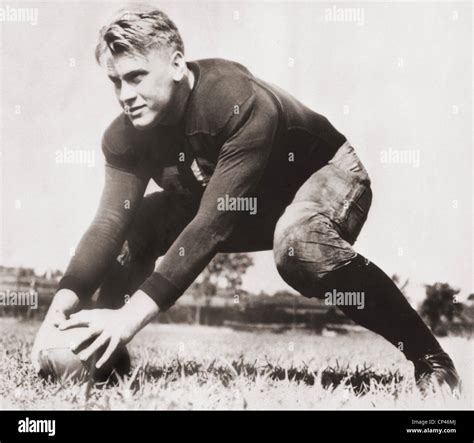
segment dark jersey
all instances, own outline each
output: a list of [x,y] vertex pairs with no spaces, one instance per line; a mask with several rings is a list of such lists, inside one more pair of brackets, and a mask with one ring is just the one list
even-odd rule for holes
[[146,131],[137,131],[124,113],[119,115],[104,133],[102,148],[106,159],[106,180],[103,195],[95,219],[83,237],[58,287],[72,289],[81,297],[90,296],[98,286],[112,260],[117,256],[129,226],[144,194],[148,181],[152,179],[165,190],[186,193],[200,201],[197,214],[181,233],[160,262],[156,270],[140,287],[156,301],[162,310],[168,309],[196,278],[235,229],[243,211],[222,209],[222,202],[242,202],[247,198],[257,198],[259,211],[269,207],[283,208],[290,203],[297,190],[311,174],[325,165],[346,140],[323,116],[311,110],[286,92],[253,76],[245,67],[237,63],[220,59],[206,59],[186,63],[195,75],[195,82],[187,103],[183,119],[174,127],[158,126]]

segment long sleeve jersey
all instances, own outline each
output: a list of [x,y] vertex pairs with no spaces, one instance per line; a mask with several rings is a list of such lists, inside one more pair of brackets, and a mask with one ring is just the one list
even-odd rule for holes
[[148,182],[152,178],[163,190],[188,193],[199,201],[197,213],[168,250],[153,273],[140,288],[156,301],[162,312],[169,309],[203,270],[237,226],[241,212],[220,210],[219,199],[257,198],[259,206],[278,206],[284,208],[307,178],[327,163],[346,140],[324,117],[308,108],[285,91],[254,76],[241,64],[221,59],[206,59],[186,62],[196,79],[189,95],[183,119],[174,127],[160,125],[145,131],[136,131],[126,115],[120,114],[104,132],[102,148],[106,161],[105,185],[99,207],[92,223],[82,238],[58,287],[72,289],[81,298],[90,297],[100,284],[109,266],[118,254],[143,197]]

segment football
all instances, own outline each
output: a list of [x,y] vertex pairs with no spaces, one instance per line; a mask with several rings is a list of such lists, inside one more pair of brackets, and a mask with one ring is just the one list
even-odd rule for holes
[[[39,376],[47,379],[80,382],[91,379],[96,382],[104,382],[124,375],[128,373],[130,369],[130,356],[125,346],[119,347],[105,365],[99,369],[95,368],[95,364],[102,354],[106,347],[102,348],[87,361],[81,361],[79,357],[71,351],[71,345],[82,339],[87,332],[85,327],[78,327],[62,331],[57,328],[51,328],[38,355]],[[93,337],[83,345],[80,350],[88,346],[94,339]]]

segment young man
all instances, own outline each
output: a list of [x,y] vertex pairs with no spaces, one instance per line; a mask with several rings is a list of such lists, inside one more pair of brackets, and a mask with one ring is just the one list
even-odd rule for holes
[[[127,343],[157,314],[170,308],[218,252],[255,251],[273,249],[277,268],[285,281],[304,296],[323,298],[326,292],[362,292],[365,297],[365,307],[347,304],[339,307],[349,318],[384,337],[403,352],[414,364],[416,381],[422,390],[434,382],[445,383],[455,390],[460,380],[450,358],[390,278],[374,264],[354,251],[352,247],[367,217],[372,198],[369,176],[350,144],[324,117],[310,110],[286,92],[255,77],[242,65],[219,58],[185,62],[183,42],[175,25],[162,11],[151,9],[121,10],[117,18],[102,30],[96,53],[98,63],[105,67],[124,112],[115,119],[105,132],[102,146],[106,161],[106,182],[97,214],[81,241],[60,284],[45,321],[64,329],[86,325],[94,342],[78,354],[87,361],[96,350],[107,345],[97,365],[104,365],[118,345]],[[100,309],[82,309],[98,287]],[[150,178],[159,184],[164,191],[143,197]],[[40,329],[34,348],[34,359],[45,340]],[[154,272],[155,260],[163,257]]]

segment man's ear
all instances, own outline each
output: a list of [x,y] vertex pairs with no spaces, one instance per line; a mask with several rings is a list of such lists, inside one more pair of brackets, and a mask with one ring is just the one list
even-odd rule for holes
[[183,78],[185,74],[186,70],[186,65],[184,56],[180,51],[176,51],[172,54],[171,59],[171,64],[173,72],[173,80],[176,82],[180,82]]

